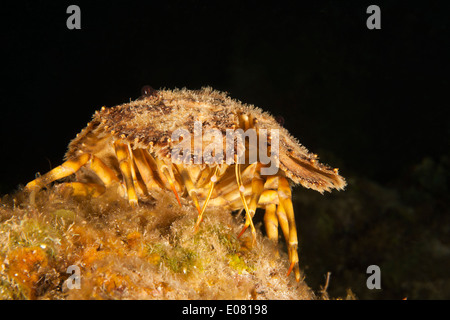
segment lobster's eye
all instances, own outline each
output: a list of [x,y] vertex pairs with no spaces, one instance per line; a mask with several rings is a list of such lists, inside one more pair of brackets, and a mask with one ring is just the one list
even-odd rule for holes
[[157,91],[152,87],[148,85],[146,85],[141,88],[141,95],[145,97],[148,97],[156,94]]
[[280,115],[279,115],[275,117],[275,120],[282,126],[284,125],[285,121],[284,117]]

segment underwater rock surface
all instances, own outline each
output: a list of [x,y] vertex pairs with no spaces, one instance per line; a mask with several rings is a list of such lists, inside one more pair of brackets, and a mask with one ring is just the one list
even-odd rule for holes
[[286,278],[289,263],[284,243],[274,244],[264,236],[258,227],[257,242],[252,249],[251,232],[245,233],[240,239],[236,238],[243,226],[243,218],[220,208],[212,208],[206,211],[203,221],[198,232],[194,234],[194,226],[198,213],[187,201],[180,207],[171,194],[161,193],[156,202],[141,205],[133,210],[125,200],[118,199],[107,193],[98,198],[86,199],[77,199],[60,194],[55,186],[36,195],[36,205],[31,207],[27,194],[20,191],[14,195],[3,197],[0,208],[0,299],[314,299],[315,295],[302,279],[298,284],[292,275]]

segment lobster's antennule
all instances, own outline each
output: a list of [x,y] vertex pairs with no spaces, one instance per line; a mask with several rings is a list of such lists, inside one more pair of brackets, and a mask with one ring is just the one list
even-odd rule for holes
[[210,180],[211,182],[211,186],[208,193],[207,197],[204,203],[200,213],[197,220],[195,227],[195,231],[197,231],[200,223],[201,223],[202,219],[203,221],[202,217],[206,209],[208,203],[211,198],[212,194],[215,184],[217,181],[218,166],[216,166],[214,173]]
[[[243,190],[245,190],[244,186],[243,185],[241,176],[240,165],[241,164],[237,163],[235,165],[235,171],[236,179],[240,196],[246,212],[246,225],[247,223],[250,225],[252,233],[253,243],[257,242],[256,241],[256,232],[249,209],[247,205]],[[238,235],[241,236],[243,232],[246,228]]]

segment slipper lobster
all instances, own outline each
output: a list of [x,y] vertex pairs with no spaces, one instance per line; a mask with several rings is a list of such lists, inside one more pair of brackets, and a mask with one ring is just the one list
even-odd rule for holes
[[297,231],[293,209],[291,187],[297,184],[320,192],[343,189],[346,185],[345,179],[333,168],[319,162],[317,155],[311,153],[303,146],[271,115],[254,106],[245,104],[231,98],[226,94],[207,87],[197,90],[178,89],[172,90],[155,90],[147,86],[142,97],[134,101],[109,108],[103,107],[93,115],[92,121],[70,142],[64,163],[27,184],[26,188],[33,196],[40,189],[59,179],[74,176],[71,182],[61,183],[75,196],[99,196],[107,189],[115,188],[120,195],[128,199],[131,206],[138,206],[140,201],[154,197],[159,190],[172,190],[181,206],[180,196],[189,199],[198,211],[198,217],[194,228],[198,230],[207,206],[218,206],[234,211],[245,210],[245,224],[239,236],[249,227],[255,242],[256,231],[252,220],[257,208],[265,209],[264,222],[268,238],[276,242],[280,228],[286,241],[290,263],[288,275],[294,270],[296,281],[300,280]]

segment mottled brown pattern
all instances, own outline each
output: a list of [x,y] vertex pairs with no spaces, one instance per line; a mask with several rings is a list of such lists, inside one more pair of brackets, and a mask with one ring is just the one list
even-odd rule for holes
[[225,135],[227,129],[236,129],[241,128],[240,115],[248,115],[255,129],[278,129],[280,134],[280,160],[279,167],[292,182],[322,192],[335,188],[342,189],[346,184],[344,179],[338,174],[337,170],[318,162],[315,154],[311,153],[284,129],[273,116],[254,106],[245,104],[231,98],[225,93],[207,87],[200,90],[177,89],[155,91],[152,95],[143,97],[135,101],[109,108],[103,108],[94,115],[93,120],[71,143],[66,157],[69,158],[84,147],[79,145],[84,142],[91,131],[103,131],[114,139],[121,139],[127,141],[135,148],[149,149],[156,154],[168,158],[173,145],[169,141],[172,134],[176,129],[183,128],[194,134],[194,121],[202,121],[202,130],[219,129]]

